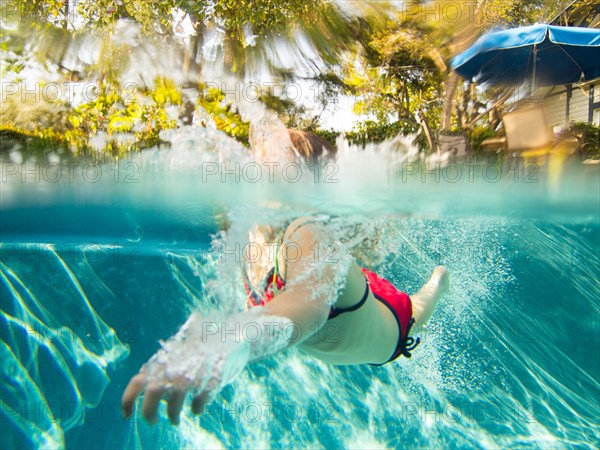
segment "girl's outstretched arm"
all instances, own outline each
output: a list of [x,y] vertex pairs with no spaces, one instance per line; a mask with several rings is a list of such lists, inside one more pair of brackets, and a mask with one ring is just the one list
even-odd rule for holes
[[264,307],[257,307],[220,321],[208,320],[193,313],[175,336],[162,344],[162,348],[144,365],[138,374],[131,379],[122,396],[122,408],[125,418],[132,415],[137,397],[145,390],[142,413],[148,422],[155,424],[160,400],[166,396],[168,417],[176,425],[186,396],[191,391],[193,395],[192,410],[195,414],[201,413],[205,404],[209,403],[223,386],[231,382],[243,369],[248,362],[271,355],[309,338],[326,322],[330,308],[335,301],[341,274],[338,267],[318,260],[313,247],[323,241],[323,230],[312,224],[297,229],[287,240],[294,242],[294,251],[301,253],[286,262],[286,288]]

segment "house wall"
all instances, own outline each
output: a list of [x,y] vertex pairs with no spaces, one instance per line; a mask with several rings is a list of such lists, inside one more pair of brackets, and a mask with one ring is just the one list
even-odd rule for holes
[[[600,126],[600,78],[583,85],[584,90],[574,85],[572,89],[572,95],[569,102],[569,118],[566,117],[567,101],[567,89],[563,86],[556,86],[543,98],[547,109],[547,116],[549,124],[553,127],[559,125],[565,125],[569,122],[590,122]],[[589,0],[575,0],[550,23],[554,25],[587,27],[592,28],[600,28],[600,2],[595,4]]]
[[[578,87],[574,86],[572,92],[573,94],[571,99],[570,112],[570,122],[588,122],[589,109],[590,101],[589,94],[584,93],[582,89]],[[585,91],[589,93],[589,85],[585,87]]]
[[565,124],[566,118],[567,90],[562,86],[554,89],[545,99],[545,104],[548,122],[551,127],[556,127],[554,126]]
[[550,126],[564,125],[569,122],[586,122],[590,121],[590,89],[593,84],[594,88],[594,109],[592,112],[592,121],[599,125],[600,117],[600,105],[599,101],[600,93],[600,78],[594,82],[583,86],[583,88],[573,85],[571,92],[571,97],[569,103],[569,115],[568,120],[566,115],[568,91],[564,86],[558,86],[552,89],[546,96],[544,101],[546,108],[548,121]]
[[591,113],[592,123],[600,127],[600,82],[594,85],[592,109]]

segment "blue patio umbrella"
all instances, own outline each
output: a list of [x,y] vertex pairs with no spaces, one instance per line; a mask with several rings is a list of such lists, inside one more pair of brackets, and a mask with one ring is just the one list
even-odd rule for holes
[[451,66],[460,76],[484,84],[518,84],[529,80],[539,86],[559,85],[577,82],[582,79],[589,80],[600,77],[600,29],[554,26],[541,24],[492,32],[483,35],[468,49],[452,59]]

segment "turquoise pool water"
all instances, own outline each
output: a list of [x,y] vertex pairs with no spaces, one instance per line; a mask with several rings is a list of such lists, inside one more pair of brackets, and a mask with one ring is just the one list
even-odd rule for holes
[[[430,171],[421,176],[422,167],[381,155],[365,167],[362,153],[340,160],[335,176],[330,166],[318,172],[336,181],[327,184],[312,171],[308,180],[272,179],[224,179],[206,173],[215,167],[190,151],[173,155],[157,150],[118,164],[100,165],[101,177],[76,169],[73,176],[52,183],[42,171],[23,179],[9,160],[3,163],[1,275],[2,384],[1,393],[2,448],[402,448],[597,448],[600,444],[600,292],[598,172],[593,168],[568,168],[557,178],[547,177],[547,168],[533,171],[536,182],[526,183],[527,170],[511,171],[502,165],[499,179],[479,169],[454,181],[451,171]],[[225,209],[243,224],[265,219],[284,209],[288,215],[322,211],[387,225],[385,259],[376,269],[408,293],[417,290],[437,263],[446,265],[451,273],[451,291],[443,298],[413,358],[381,367],[329,367],[294,350],[251,364],[237,381],[225,388],[200,419],[187,413],[177,429],[164,418],[153,428],[138,417],[122,420],[118,403],[126,382],[183,322],[191,310],[232,309],[241,289],[231,286],[231,299],[206,299],[204,294],[216,277],[220,249],[210,245],[217,228],[213,213]]]

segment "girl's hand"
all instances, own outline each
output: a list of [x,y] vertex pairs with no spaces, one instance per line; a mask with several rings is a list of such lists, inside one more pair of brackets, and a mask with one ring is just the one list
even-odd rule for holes
[[179,423],[179,415],[188,392],[193,393],[192,412],[199,415],[206,404],[213,400],[222,387],[229,383],[242,371],[249,359],[249,346],[244,340],[230,333],[221,333],[217,323],[205,320],[193,313],[178,333],[162,345],[161,349],[144,365],[138,374],[131,379],[122,396],[122,408],[124,417],[130,417],[134,410],[135,401],[140,394],[145,391],[141,414],[151,424],[156,423],[158,406],[162,398],[166,397],[168,404],[167,410],[170,421],[175,425]]

